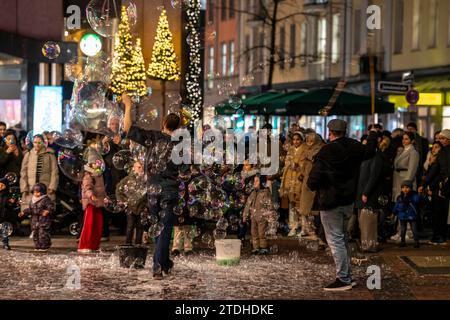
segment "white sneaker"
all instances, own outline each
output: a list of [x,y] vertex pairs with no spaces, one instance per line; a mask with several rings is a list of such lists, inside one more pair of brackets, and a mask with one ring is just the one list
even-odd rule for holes
[[390,238],[392,239],[390,240],[399,241],[401,240],[401,237],[399,233],[398,233]]

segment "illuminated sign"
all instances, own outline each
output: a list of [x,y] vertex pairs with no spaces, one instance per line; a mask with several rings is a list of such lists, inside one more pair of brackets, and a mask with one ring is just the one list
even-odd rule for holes
[[98,54],[101,51],[102,47],[102,43],[100,37],[94,34],[87,34],[81,39],[80,44],[80,48],[83,53],[88,56],[94,56]]
[[[442,98],[444,98],[442,93],[420,93],[420,98],[418,102],[417,101],[417,105],[422,106],[439,106],[443,105],[444,99]],[[389,102],[394,103],[396,107],[407,107],[410,105],[407,101],[405,96],[401,95],[390,95],[389,98]]]
[[59,86],[35,86],[33,128],[35,134],[41,133],[45,131],[61,131],[62,123],[63,88]]

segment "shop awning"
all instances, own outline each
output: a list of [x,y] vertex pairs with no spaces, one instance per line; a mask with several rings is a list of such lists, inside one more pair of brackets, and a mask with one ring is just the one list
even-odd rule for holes
[[[287,103],[286,107],[288,115],[318,115],[321,109],[327,106],[334,92],[334,89],[319,89],[301,95]],[[330,114],[331,115],[368,115],[372,113],[371,102],[371,97],[357,95],[346,92],[341,92]],[[376,97],[375,102],[375,112],[381,114],[390,113],[394,113],[394,104],[391,103],[384,100],[380,97]]]

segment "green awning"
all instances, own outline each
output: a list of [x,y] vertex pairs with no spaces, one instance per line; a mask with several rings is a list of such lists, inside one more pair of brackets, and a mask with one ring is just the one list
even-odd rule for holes
[[[334,92],[334,89],[319,89],[304,94],[288,102],[286,106],[287,110],[286,114],[291,115],[318,115],[320,110],[327,106]],[[362,96],[346,92],[341,92],[329,115],[368,115],[372,113],[371,102],[371,97],[367,96]],[[381,114],[390,113],[394,113],[394,104],[386,101],[380,97],[376,97],[375,102],[375,112]]]
[[272,99],[261,104],[261,108],[265,111],[265,114],[274,115],[286,114],[288,110],[287,111],[287,107],[291,101],[293,101],[305,95],[305,91],[290,91],[292,92],[282,93],[276,96]]
[[224,102],[217,104],[215,108],[215,113],[218,115],[226,115],[224,116],[232,115],[236,113],[236,110],[231,107],[228,103],[228,101],[224,101]]

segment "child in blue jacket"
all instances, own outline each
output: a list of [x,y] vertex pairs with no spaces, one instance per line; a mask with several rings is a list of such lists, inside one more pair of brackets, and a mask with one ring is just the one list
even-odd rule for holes
[[418,210],[420,198],[417,192],[413,191],[413,181],[403,181],[401,188],[402,192],[398,197],[395,205],[393,209],[393,214],[398,216],[401,226],[401,242],[400,247],[406,247],[405,237],[407,228],[407,223],[409,222],[412,230],[415,243],[414,248],[420,248],[417,226]]

